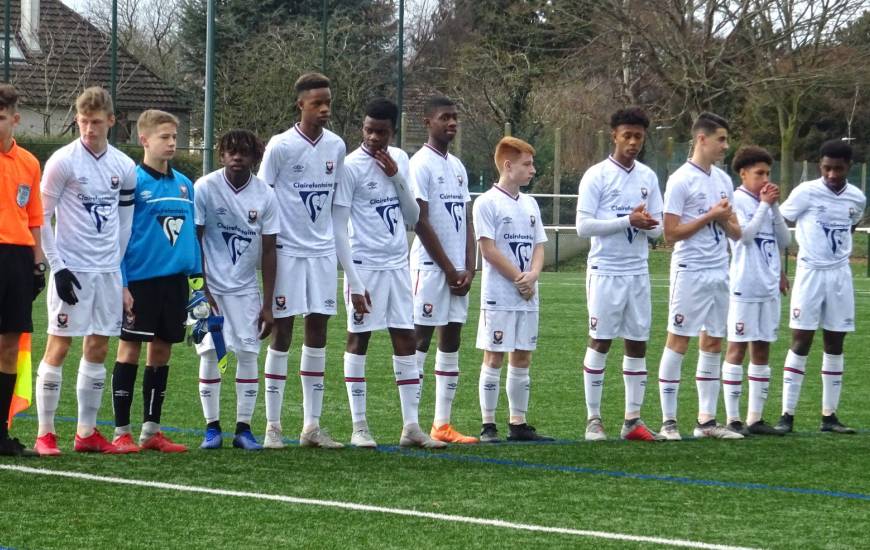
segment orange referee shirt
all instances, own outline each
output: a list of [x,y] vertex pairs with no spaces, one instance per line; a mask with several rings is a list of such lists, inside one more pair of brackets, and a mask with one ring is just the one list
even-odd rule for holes
[[43,223],[43,212],[40,191],[41,170],[38,160],[28,151],[22,148],[13,140],[13,145],[7,153],[0,152],[0,243],[29,246],[35,246],[31,228],[41,227]]

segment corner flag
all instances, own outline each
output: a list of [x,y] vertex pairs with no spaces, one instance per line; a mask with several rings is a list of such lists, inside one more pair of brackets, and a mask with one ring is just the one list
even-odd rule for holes
[[32,375],[31,352],[31,333],[22,333],[19,340],[19,349],[17,363],[17,378],[10,409],[8,413],[8,427],[12,426],[13,419],[16,414],[25,410],[31,405],[32,399]]

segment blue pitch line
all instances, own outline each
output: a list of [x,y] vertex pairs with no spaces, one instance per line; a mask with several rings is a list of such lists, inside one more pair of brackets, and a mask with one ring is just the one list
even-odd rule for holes
[[[533,463],[520,460],[492,458],[474,455],[459,455],[446,452],[427,452],[387,445],[379,446],[374,450],[386,454],[396,454],[418,458],[438,459],[452,461],[514,467],[524,469],[600,476],[651,481],[658,481],[688,485],[736,489],[769,491],[855,500],[870,501],[870,494],[866,494],[805,488],[770,485],[761,483],[734,482],[652,474],[645,474],[585,467]],[[558,440],[551,442],[509,442],[497,444],[497,446],[512,445],[559,445],[577,442],[570,440]],[[182,428],[167,426],[160,426],[164,431],[197,435],[204,435],[205,431],[197,428]],[[76,417],[60,416],[55,419],[66,422],[77,422]],[[105,426],[114,426],[114,421],[103,420],[96,423]],[[20,413],[15,417],[32,419],[37,417],[26,413]],[[290,444],[299,444],[298,440],[284,438],[284,442]],[[235,434],[223,431],[224,436],[229,437]]]
[[492,458],[473,455],[459,455],[448,453],[432,453],[391,446],[379,446],[378,450],[385,453],[399,454],[419,458],[439,459],[460,462],[478,463],[564,473],[581,474],[651,481],[658,481],[690,485],[739,489],[772,491],[857,500],[870,501],[870,495],[866,494],[816,489],[769,485],[761,483],[736,482],[709,480],[667,475],[647,474],[608,470],[585,467],[532,463],[519,460]]

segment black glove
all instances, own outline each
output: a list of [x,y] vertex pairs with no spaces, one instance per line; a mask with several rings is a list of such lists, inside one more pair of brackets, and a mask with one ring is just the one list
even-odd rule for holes
[[59,297],[65,302],[70,305],[75,305],[78,301],[78,299],[73,288],[74,284],[78,289],[82,288],[79,282],[72,272],[68,269],[62,269],[55,273],[54,276],[55,287]]
[[46,286],[46,282],[44,273],[35,273],[33,281],[33,299],[34,301]]

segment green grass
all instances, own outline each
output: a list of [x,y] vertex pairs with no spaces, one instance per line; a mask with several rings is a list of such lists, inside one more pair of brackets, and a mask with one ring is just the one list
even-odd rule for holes
[[[184,455],[82,456],[71,452],[74,422],[57,422],[63,456],[56,459],[0,460],[0,465],[14,464],[118,477],[490,518],[540,525],[682,539],[732,545],[778,548],[849,548],[867,546],[866,521],[870,514],[870,500],[834,494],[870,495],[870,438],[867,431],[847,438],[816,433],[820,403],[820,345],[812,351],[793,436],[773,439],[754,438],[735,442],[690,440],[673,444],[640,444],[613,440],[599,444],[581,443],[585,415],[580,364],[586,341],[583,273],[562,265],[560,273],[545,273],[541,279],[542,307],[539,349],[533,358],[530,420],[540,431],[561,439],[557,444],[452,447],[445,452],[402,452],[395,448],[402,424],[386,333],[374,336],[368,358],[369,420],[382,449],[372,452],[349,449],[332,453],[290,446],[285,451],[245,453],[228,448],[215,452],[192,451]],[[365,512],[123,486],[0,470],[0,546],[23,548],[118,547],[376,547],[380,548],[596,546],[602,548],[645,547],[650,545],[461,524]],[[864,264],[855,263],[859,331],[846,338],[846,372],[840,417],[858,428],[870,428],[870,410],[865,406],[870,379],[867,369],[870,281],[864,275]],[[178,346],[174,355],[163,424],[184,429],[170,436],[194,448],[199,443],[202,420],[197,390],[197,358],[190,347]],[[474,348],[480,278],[476,280],[461,358],[463,374],[454,409],[454,424],[469,434],[479,429],[477,379],[482,353]],[[347,442],[351,428],[341,365],[345,320],[342,314],[331,322],[323,424],[339,439]],[[655,374],[665,335],[668,250],[651,252],[654,321],[648,363],[651,375],[643,415],[655,426],[660,416]],[[616,437],[624,404],[618,343],[609,356],[603,412],[608,435]],[[698,406],[692,376],[696,354],[694,345],[686,357],[678,418],[684,433],[690,429]],[[773,379],[766,417],[775,421],[781,397],[781,367],[787,347],[786,329],[772,353]],[[286,388],[284,431],[293,438],[302,421],[298,379],[291,377]],[[58,415],[74,417],[76,348],[69,355]],[[435,386],[429,357],[420,424],[427,425],[432,419]],[[15,435],[32,444],[36,428],[34,407],[14,424]],[[235,406],[234,384],[226,382],[221,400],[225,428],[231,429]],[[38,302],[33,358],[38,362],[44,343],[44,305]],[[297,369],[301,334],[298,322],[291,355],[291,372]],[[264,424],[262,391],[253,427],[261,436]],[[107,390],[100,419],[111,420],[111,401]],[[506,419],[506,398],[501,396],[498,420],[503,430]],[[141,415],[141,398],[137,394],[133,417]]]

